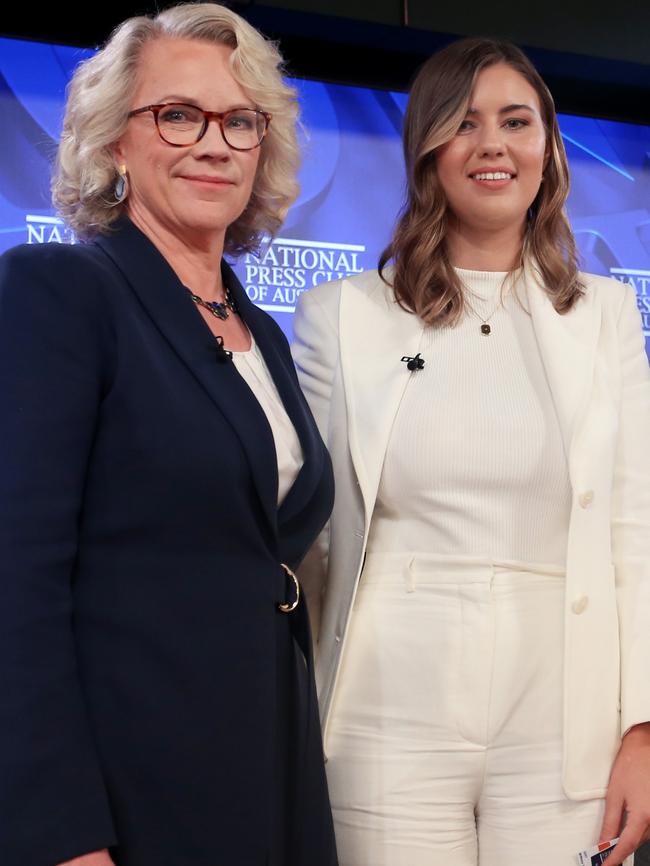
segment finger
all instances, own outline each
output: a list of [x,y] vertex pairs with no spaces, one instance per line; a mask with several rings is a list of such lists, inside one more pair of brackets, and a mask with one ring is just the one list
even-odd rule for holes
[[605,811],[599,839],[599,843],[604,842],[617,837],[620,832],[622,823],[624,808],[624,798],[610,787],[607,793],[605,804]]
[[628,822],[620,837],[619,841],[607,859],[608,866],[620,866],[625,860],[629,856],[634,853],[641,843],[646,826],[645,822],[640,824],[632,820],[628,820]]
[[641,834],[639,842],[639,846],[647,842],[650,837],[650,816],[647,814],[639,817],[639,824],[641,828]]

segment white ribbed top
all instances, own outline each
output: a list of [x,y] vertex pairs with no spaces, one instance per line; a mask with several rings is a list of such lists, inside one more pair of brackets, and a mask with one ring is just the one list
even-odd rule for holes
[[233,351],[232,359],[239,373],[249,386],[265,413],[273,434],[278,464],[278,505],[281,504],[303,464],[302,449],[295,429],[285,409],[274,382],[258,347],[251,334],[251,348],[247,351]]
[[[420,351],[426,363],[424,369],[411,375],[392,429],[370,531],[368,550],[422,552],[480,557],[488,559],[565,565],[571,494],[566,458],[556,413],[527,306],[526,288],[521,278],[513,288],[505,273],[457,270],[477,315],[468,312],[457,326],[425,329]],[[481,319],[489,319],[492,332],[487,336],[480,333]]]

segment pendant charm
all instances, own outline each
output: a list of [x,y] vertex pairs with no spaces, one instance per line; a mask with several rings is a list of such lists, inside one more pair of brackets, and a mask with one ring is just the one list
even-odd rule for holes
[[481,326],[481,333],[484,335],[489,335],[491,332],[491,328],[489,324],[484,322]]
[[224,322],[229,316],[229,310],[238,315],[238,307],[231,295],[229,288],[227,286],[225,289],[223,302],[213,301],[205,301],[199,296],[193,293],[189,288],[185,287],[190,295],[195,304],[202,307],[210,312],[214,316]]
[[229,314],[226,306],[224,303],[207,301],[204,305],[213,315],[221,320],[226,320]]

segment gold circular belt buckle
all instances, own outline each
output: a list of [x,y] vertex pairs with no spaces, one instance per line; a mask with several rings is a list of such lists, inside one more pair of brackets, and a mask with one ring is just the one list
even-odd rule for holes
[[296,609],[299,603],[300,597],[300,588],[299,583],[295,574],[286,564],[280,563],[281,566],[292,579],[294,583],[296,592],[296,597],[292,604],[284,603],[278,604],[278,609],[283,612],[288,613]]

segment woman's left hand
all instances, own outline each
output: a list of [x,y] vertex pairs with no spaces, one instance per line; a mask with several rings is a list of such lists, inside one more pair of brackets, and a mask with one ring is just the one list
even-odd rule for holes
[[[607,792],[604,818],[599,841],[606,841],[620,835],[620,840],[607,860],[607,866],[618,866],[644,842],[650,838],[650,722],[633,726],[624,737],[613,766]],[[621,828],[625,817],[625,827]]]

